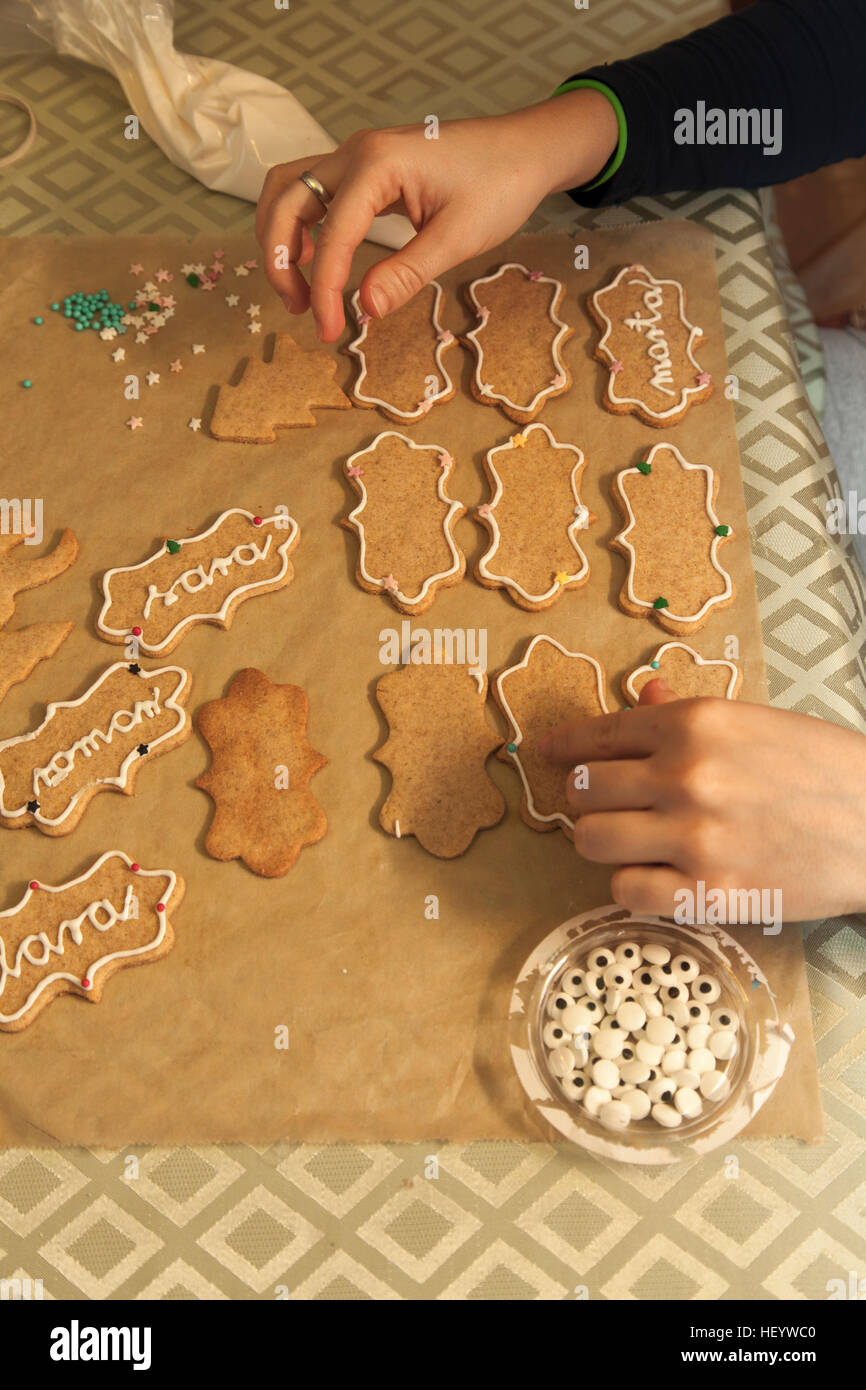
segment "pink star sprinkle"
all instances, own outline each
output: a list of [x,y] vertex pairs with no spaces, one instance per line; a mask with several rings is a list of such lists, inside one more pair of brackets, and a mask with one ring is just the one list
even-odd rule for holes
[[617,360],[610,364],[610,374],[615,375],[623,370],[623,363]]
[[126,427],[133,431],[143,426],[143,417],[129,417],[125,422]]
[[629,270],[632,272],[639,272],[643,271],[644,267],[639,263],[635,263],[629,266]]
[[551,385],[556,388],[563,388],[566,384],[566,376],[559,372],[552,380]]
[[426,414],[431,410],[434,404],[433,398],[428,397],[419,403],[418,409],[421,413]]
[[543,274],[540,270],[533,270],[528,273],[528,278],[532,281],[537,281],[541,279]]
[[139,263],[132,263],[129,268],[129,273],[135,275],[140,275],[143,271],[143,265]]
[[450,467],[454,462],[453,457],[448,451],[440,451],[437,456],[439,464],[443,467]]
[[244,262],[246,269],[250,270],[254,270],[258,268],[258,261],[255,259],[251,259]]
[[162,308],[174,308],[176,302],[173,295],[161,297],[160,302]]
[[480,516],[489,516],[492,512],[492,506],[488,503],[480,505],[477,509],[477,514]]
[[446,345],[452,343],[454,340],[454,335],[448,330],[442,330],[437,335],[437,339],[441,344]]
[[164,268],[160,268],[156,273],[156,281],[159,283],[170,283],[173,279],[173,273]]
[[363,312],[358,315],[357,321],[359,326],[364,326],[371,321],[371,317],[367,312]]
[[398,591],[398,584],[393,574],[388,574],[382,581],[383,588],[387,591],[392,593]]
[[480,323],[485,323],[489,317],[489,307],[483,306],[478,309],[477,314]]
[[355,465],[348,468],[347,473],[348,477],[356,479],[363,476],[364,470],[359,465]]
[[696,378],[697,385],[701,388],[710,384],[712,380],[712,375],[706,372],[701,372]]
[[179,372],[183,370],[183,365],[180,359],[176,359],[170,363],[170,370],[173,374]]

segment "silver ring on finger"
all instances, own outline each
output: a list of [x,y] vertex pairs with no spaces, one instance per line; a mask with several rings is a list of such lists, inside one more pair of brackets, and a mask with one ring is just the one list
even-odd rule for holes
[[308,170],[298,176],[300,181],[314,194],[325,209],[327,210],[328,205],[332,199],[332,195],[327,191],[319,180],[312,174]]

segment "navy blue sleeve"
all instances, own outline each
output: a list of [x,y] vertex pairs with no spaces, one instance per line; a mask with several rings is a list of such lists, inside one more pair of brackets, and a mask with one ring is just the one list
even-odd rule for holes
[[645,54],[574,74],[603,82],[616,93],[625,111],[628,132],[625,158],[613,177],[598,187],[571,190],[571,196],[584,206],[603,206],[643,195],[724,187],[758,187],[786,181],[822,166],[866,153],[866,0],[761,0],[756,5]]

